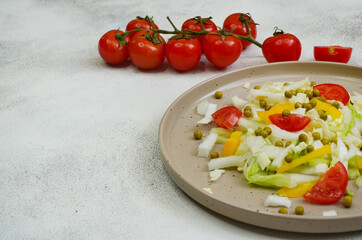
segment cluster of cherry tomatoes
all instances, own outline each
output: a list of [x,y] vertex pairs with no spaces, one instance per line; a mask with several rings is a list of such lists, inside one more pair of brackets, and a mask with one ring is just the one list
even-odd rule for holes
[[[216,67],[224,68],[234,63],[240,56],[244,49],[251,45],[252,43],[260,47],[265,58],[269,62],[292,61],[299,60],[302,48],[301,43],[297,37],[292,34],[288,34],[277,28],[273,35],[265,40],[262,44],[255,40],[257,35],[257,25],[253,20],[249,14],[239,13],[230,14],[224,21],[223,28],[218,28],[211,18],[205,18],[197,17],[186,20],[179,31],[168,17],[174,31],[160,30],[152,18],[147,16],[144,18],[138,17],[129,22],[126,27],[125,32],[118,30],[112,30],[104,34],[99,41],[98,48],[100,56],[109,64],[121,64],[129,58],[134,65],[141,69],[149,70],[157,68],[164,62],[165,58],[173,68],[179,71],[188,71],[195,67],[200,61],[202,54]],[[345,48],[337,46],[330,47],[315,47],[315,59],[325,61],[348,62],[351,55],[352,48]],[[161,34],[174,34],[166,43]]]

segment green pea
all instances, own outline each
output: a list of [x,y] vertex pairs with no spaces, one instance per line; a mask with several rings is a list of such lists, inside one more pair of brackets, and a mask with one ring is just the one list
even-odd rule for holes
[[312,93],[313,93],[313,97],[318,97],[320,95],[320,91],[318,89],[314,89]]
[[261,130],[260,135],[261,136],[264,138],[266,138],[268,136],[268,132],[265,130]]
[[255,88],[254,89],[258,90],[262,88],[261,87],[257,85],[253,87]]
[[267,104],[265,108],[266,111],[270,110],[272,107],[272,105]]
[[198,130],[194,132],[194,137],[196,140],[200,140],[202,137],[202,132]]
[[282,116],[285,116],[286,117],[290,115],[290,111],[286,109],[282,111]]
[[267,104],[265,100],[260,100],[259,105],[261,108],[265,108]]
[[325,145],[329,144],[329,140],[326,138],[322,138],[321,141],[323,145]]
[[326,121],[328,117],[326,113],[325,112],[321,112],[320,114],[320,118],[325,121]]
[[275,144],[275,146],[279,147],[283,147],[283,142],[281,141],[276,141]]
[[313,139],[316,140],[320,140],[321,136],[319,132],[313,132],[312,135]]
[[292,98],[293,95],[291,91],[286,91],[284,94],[285,97],[288,98]]
[[257,136],[261,136],[261,133],[262,129],[256,129],[255,132],[256,137]]
[[290,92],[294,97],[297,93],[296,90],[290,90]]
[[307,142],[308,140],[308,138],[306,134],[300,134],[298,138],[300,142]]
[[288,210],[285,208],[280,208],[278,211],[278,213],[283,214],[288,214]]
[[314,150],[314,146],[312,145],[308,145],[306,149],[307,153],[313,152]]
[[352,197],[350,196],[344,196],[343,202],[343,206],[346,208],[350,208],[352,205]]
[[287,82],[286,81],[283,85],[283,86],[287,86],[291,84]]
[[313,108],[311,103],[307,103],[305,106],[306,111],[308,111],[312,109],[313,109]]
[[219,153],[217,152],[211,152],[210,155],[210,159],[212,159],[219,158]]
[[287,141],[285,144],[285,147],[289,147],[287,146],[291,145],[292,142],[291,141]]
[[316,84],[316,82],[312,81],[310,84],[310,86],[315,86]]
[[245,110],[244,112],[244,116],[247,117],[251,117],[252,115],[252,111],[248,110]]
[[340,105],[339,102],[333,102],[332,105],[333,106],[338,109],[339,109]]
[[309,90],[307,90],[303,93],[305,93],[310,100],[313,96],[313,92]]
[[296,91],[297,95],[298,93],[302,93],[304,92],[300,89],[297,89]]
[[325,100],[327,99],[323,96],[319,97],[319,100],[323,102],[327,101]]
[[298,215],[304,215],[304,207],[302,206],[297,206],[295,209],[295,214]]
[[288,154],[289,155],[285,156],[284,160],[288,163],[292,162],[293,160],[293,159],[292,155]]
[[313,99],[309,101],[309,104],[311,104],[312,108],[315,108],[317,104],[317,102]]
[[295,109],[303,107],[301,106],[303,105],[299,102],[296,102],[294,105],[294,107]]
[[244,109],[244,111],[248,111],[247,110],[251,111],[251,107],[250,106],[246,106]]
[[267,131],[267,132],[269,136],[272,132],[271,128],[269,127],[264,127],[264,130]]
[[221,91],[216,91],[215,94],[215,98],[217,99],[221,99],[223,94]]

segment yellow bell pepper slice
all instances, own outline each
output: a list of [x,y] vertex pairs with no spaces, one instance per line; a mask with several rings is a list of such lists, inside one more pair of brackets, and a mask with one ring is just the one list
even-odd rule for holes
[[277,104],[273,106],[270,110],[266,111],[257,111],[257,113],[258,117],[268,123],[271,123],[270,119],[269,121],[269,116],[278,113],[282,113],[282,111],[286,109],[289,110],[293,110],[296,108],[294,107],[295,103],[289,102],[288,102],[287,103]]
[[314,99],[317,103],[317,105],[315,107],[316,110],[323,110],[334,119],[337,119],[341,117],[341,112],[336,108],[330,104],[328,103],[323,102],[315,98]]
[[294,160],[290,163],[285,164],[280,167],[277,169],[277,173],[281,173],[289,170],[300,165],[318,157],[320,157],[326,154],[331,153],[332,150],[330,145],[324,145],[324,146],[303,156]]
[[357,165],[358,169],[362,169],[362,157],[359,157],[357,160]]
[[229,156],[233,155],[236,151],[240,143],[240,138],[242,134],[242,132],[240,131],[235,131],[231,133],[230,138],[227,139],[224,145],[221,155],[223,157]]
[[314,182],[307,182],[300,185],[294,188],[289,188],[285,187],[278,190],[276,193],[281,196],[292,198],[298,198],[303,196],[306,192],[311,190],[313,186],[318,182],[316,181],[312,181]]

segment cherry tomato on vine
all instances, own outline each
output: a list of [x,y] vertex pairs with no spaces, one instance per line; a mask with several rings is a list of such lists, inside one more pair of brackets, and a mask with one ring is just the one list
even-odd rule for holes
[[312,119],[306,116],[295,114],[291,114],[288,116],[284,116],[279,113],[275,113],[277,114],[270,115],[269,118],[272,123],[278,127],[284,130],[291,132],[293,132],[302,130],[308,125],[311,120]]
[[117,40],[116,31],[118,36],[119,33],[119,35],[123,33],[122,31],[116,30],[110,30],[101,37],[98,44],[98,49],[99,53],[103,60],[110,64],[119,64],[124,62],[128,57],[128,45],[125,43],[129,43],[130,37],[128,36],[123,40],[126,42],[121,45],[119,41]]
[[207,59],[214,65],[218,67],[226,67],[234,63],[238,59],[242,52],[243,48],[241,41],[237,37],[231,36],[221,36],[220,33],[210,33],[205,36],[203,43],[203,47],[204,53]]
[[198,39],[187,35],[183,39],[181,33],[169,39],[166,48],[166,57],[171,66],[175,69],[179,71],[187,71],[195,67],[198,63],[200,59],[202,54],[202,50],[201,45]]
[[[224,28],[230,31],[234,29],[232,33],[243,36],[248,36],[248,31],[246,26],[244,23],[241,19],[245,19],[248,23],[250,32],[252,38],[256,39],[257,34],[257,30],[256,25],[252,18],[249,15],[240,13],[236,13],[229,15],[224,21],[223,26]],[[241,40],[244,49],[250,45],[251,45],[251,42],[245,40]]]
[[[154,37],[152,31],[148,31],[142,30],[144,31],[137,32],[133,37],[129,43],[128,50],[128,54],[133,64],[137,66],[138,68],[147,70],[154,69],[161,65],[164,61],[165,57],[165,52],[166,44],[164,40],[161,35],[157,34]],[[153,40],[154,42],[150,41]]]
[[314,57],[316,61],[329,61],[334,62],[347,63],[350,59],[352,51],[351,47],[331,46],[315,46],[314,49]]
[[219,126],[226,129],[232,129],[234,125],[235,125],[242,115],[242,113],[239,109],[234,106],[228,106],[220,109],[214,113],[213,112],[212,116],[214,120],[218,125]]
[[330,168],[322,178],[313,186],[311,190],[307,192],[304,196],[305,199],[309,201],[321,204],[329,204],[334,203],[338,201],[342,198],[345,193],[348,183],[348,173],[344,165],[340,161],[335,164],[335,166]]
[[[134,30],[139,28],[140,29],[146,29],[144,30],[152,29],[152,25],[151,22],[153,22],[155,28],[155,29],[159,29],[158,27],[153,21],[151,17],[146,16],[145,18],[138,17],[135,19],[129,22],[126,27],[126,31],[129,31]],[[129,34],[130,38],[132,38],[135,34],[137,32],[133,32]]]
[[350,97],[348,91],[342,86],[337,84],[327,83],[325,84],[321,84],[313,86],[313,89],[318,89],[320,93],[320,96],[324,96],[327,100],[333,100],[342,102],[345,105],[349,103]]
[[[214,32],[218,30],[216,25],[215,24],[211,19],[211,17],[209,18],[202,18],[197,17],[186,20],[181,27],[182,30],[188,29],[187,30],[195,31],[199,32],[203,30],[201,25],[201,21],[202,22],[206,31],[210,32]],[[205,36],[203,35],[199,35],[198,38],[198,40],[199,38],[201,45]]]
[[281,29],[276,29],[272,37],[267,38],[262,45],[262,51],[265,58],[269,63],[273,62],[290,61],[298,61],[300,57],[301,53],[301,48],[302,50],[301,44],[298,38],[292,34],[284,33]]

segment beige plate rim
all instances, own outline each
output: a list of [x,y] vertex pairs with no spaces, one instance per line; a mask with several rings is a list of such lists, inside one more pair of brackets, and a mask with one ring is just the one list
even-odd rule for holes
[[[362,222],[362,213],[352,214],[345,216],[328,217],[328,218],[322,216],[318,217],[314,216],[313,217],[292,215],[284,215],[267,212],[260,212],[231,202],[223,198],[209,194],[204,191],[193,182],[186,178],[173,163],[179,160],[171,157],[171,150],[168,141],[173,139],[169,135],[171,130],[169,125],[171,120],[176,121],[173,116],[181,114],[188,110],[188,107],[184,107],[176,113],[175,109],[179,108],[180,104],[188,97],[204,86],[211,85],[218,80],[243,73],[248,73],[266,70],[287,69],[296,69],[307,73],[310,67],[315,69],[322,68],[330,68],[333,74],[334,69],[353,72],[355,80],[357,75],[362,80],[362,67],[328,62],[285,62],[280,63],[266,64],[240,69],[213,77],[198,84],[186,91],[173,102],[166,111],[162,118],[159,128],[159,133],[158,138],[160,150],[162,154],[164,165],[170,176],[175,182],[185,193],[198,202],[208,208],[223,215],[239,221],[262,227],[279,230],[299,232],[305,232],[308,226],[308,232],[323,233],[354,231],[362,229],[362,225],[355,224],[348,227],[341,227],[342,221],[350,220],[358,222]],[[240,79],[240,82],[246,82],[248,79]],[[219,87],[223,87],[223,84],[215,84]],[[360,84],[356,80],[354,84]]]

